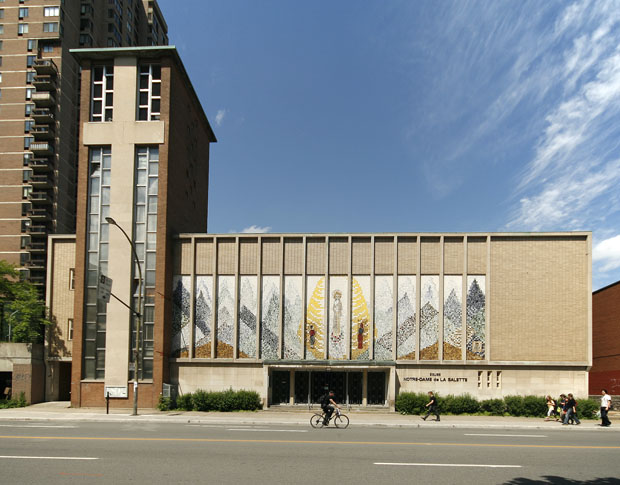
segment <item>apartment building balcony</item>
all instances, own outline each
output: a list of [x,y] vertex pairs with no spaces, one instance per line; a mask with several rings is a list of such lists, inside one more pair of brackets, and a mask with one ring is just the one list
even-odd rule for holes
[[33,80],[33,84],[37,91],[51,91],[57,89],[56,80],[56,76],[48,75],[36,75]]
[[54,115],[52,111],[48,108],[38,108],[33,110],[32,111],[32,117],[36,123],[50,123],[54,121]]
[[52,107],[56,105],[56,99],[53,93],[49,92],[36,92],[32,94],[32,99],[37,107]]
[[57,75],[58,71],[56,64],[50,59],[35,59],[33,66],[38,76],[39,75]]
[[31,152],[32,152],[36,155],[41,156],[50,156],[54,154],[54,148],[50,143],[46,142],[32,142],[29,148]]
[[42,189],[49,188],[53,186],[51,179],[48,175],[31,175],[28,181],[28,183],[34,188]]
[[47,172],[51,171],[53,167],[52,163],[49,159],[45,158],[31,158],[28,163],[29,168],[31,168],[33,172]]
[[48,125],[36,125],[32,128],[31,128],[30,132],[34,137],[35,140],[53,140],[55,137],[55,127],[52,123]]
[[45,268],[46,263],[45,258],[38,257],[32,258],[32,255],[30,261],[27,262],[25,266],[29,269],[32,270],[44,270]]
[[42,224],[33,224],[28,227],[27,232],[31,235],[46,235],[48,231],[46,225]]
[[28,199],[32,204],[41,205],[47,205],[52,204],[52,199],[46,192],[42,191],[36,191],[34,190],[28,194]]
[[44,208],[32,208],[27,211],[27,216],[33,221],[52,221],[52,214],[48,209]]
[[46,243],[44,242],[31,242],[26,245],[26,249],[30,252],[43,253],[46,251]]
[[41,269],[43,270],[35,271],[37,272],[31,270],[30,274],[28,278],[29,281],[36,286],[41,286],[45,284],[46,280],[45,268]]

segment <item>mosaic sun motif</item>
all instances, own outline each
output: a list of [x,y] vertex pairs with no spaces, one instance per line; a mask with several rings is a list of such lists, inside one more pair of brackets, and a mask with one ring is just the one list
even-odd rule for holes
[[173,277],[172,306],[172,331],[171,354],[174,357],[189,357],[190,331],[191,277],[178,275]]
[[468,275],[467,279],[468,285],[467,299],[466,303],[467,307],[466,320],[466,351],[468,360],[481,360],[485,359],[485,351],[486,343],[485,338],[486,332],[485,328],[486,324],[485,313],[486,306],[485,285],[485,275],[476,276]]
[[306,359],[311,360],[321,360],[325,358],[325,339],[324,316],[325,290],[325,278],[317,276],[307,276],[307,309],[306,314],[305,337]]
[[462,284],[463,280],[462,276],[450,276],[444,276],[444,300],[443,345],[443,360],[462,360],[462,352],[461,348],[462,336]]
[[280,304],[280,276],[263,276],[262,281],[261,322],[261,358],[270,360],[277,359],[278,355]]
[[398,280],[397,333],[397,359],[415,360],[416,342],[416,276],[412,275],[399,275]]
[[217,281],[217,310],[216,333],[216,357],[221,358],[233,358],[234,319],[235,295],[235,276],[218,276]]
[[439,282],[439,276],[435,275],[423,275],[421,279],[420,341],[420,360],[434,360],[438,359],[438,322],[439,294],[438,290]]
[[238,315],[238,352],[240,358],[256,358],[257,308],[257,276],[240,276],[240,283],[239,304]]
[[348,278],[341,276],[333,276],[329,278],[329,292],[330,296],[329,313],[329,344],[328,355],[330,359],[340,360],[346,358],[346,327],[349,323],[348,314]]
[[283,334],[283,358],[289,360],[298,360],[302,358],[302,343],[303,311],[302,276],[284,276],[284,283]]
[[195,357],[200,358],[211,358],[212,336],[212,312],[213,276],[196,276],[195,299],[195,324],[194,333]]
[[351,304],[352,308],[351,329],[351,360],[369,360],[370,322],[370,314],[367,303],[370,292],[370,276],[357,276],[352,278],[352,300]]
[[374,352],[376,360],[393,360],[392,350],[393,322],[393,276],[375,276],[375,302],[374,306],[375,318],[375,343]]

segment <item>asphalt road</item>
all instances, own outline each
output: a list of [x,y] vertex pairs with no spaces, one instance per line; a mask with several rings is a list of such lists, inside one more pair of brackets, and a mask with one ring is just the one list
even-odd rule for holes
[[155,423],[106,423],[13,421],[0,424],[0,483],[26,484],[33,483],[123,483],[148,484],[170,483],[333,484],[399,483],[449,484],[527,484],[536,483],[601,484],[620,483],[620,446],[617,433],[609,433],[604,429],[587,431],[564,426],[553,430],[416,429],[351,427],[343,431],[332,428],[315,430],[307,426],[246,426]]

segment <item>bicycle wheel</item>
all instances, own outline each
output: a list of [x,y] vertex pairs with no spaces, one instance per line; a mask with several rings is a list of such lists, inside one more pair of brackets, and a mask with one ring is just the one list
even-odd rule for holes
[[310,419],[310,423],[313,428],[321,428],[324,426],[323,421],[323,416],[319,414],[314,414]]
[[336,427],[339,428],[347,428],[349,424],[349,419],[346,415],[342,414],[335,416],[333,420]]

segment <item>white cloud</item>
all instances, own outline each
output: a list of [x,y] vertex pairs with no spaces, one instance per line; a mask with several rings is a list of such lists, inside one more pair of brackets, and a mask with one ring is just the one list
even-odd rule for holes
[[619,268],[620,268],[620,234],[601,241],[594,246],[593,251],[593,262],[600,266],[600,271],[605,272]]
[[215,121],[217,125],[217,126],[221,126],[222,123],[227,113],[228,112],[224,109],[221,109],[217,111],[217,113],[215,117]]
[[242,230],[241,233],[266,233],[270,232],[271,228],[270,226],[260,227],[261,226],[252,225]]

